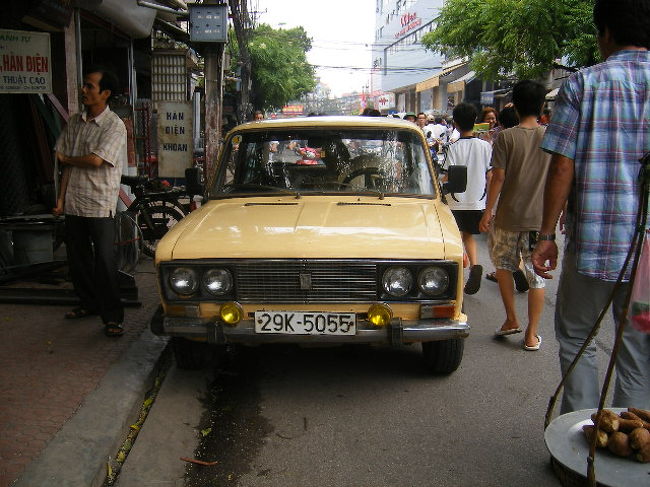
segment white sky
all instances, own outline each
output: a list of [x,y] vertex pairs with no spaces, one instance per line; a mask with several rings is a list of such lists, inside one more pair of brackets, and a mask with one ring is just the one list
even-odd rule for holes
[[253,0],[251,8],[257,11],[256,18],[258,23],[265,23],[275,28],[291,28],[301,25],[312,39],[312,50],[307,53],[308,60],[312,65],[327,66],[338,66],[355,69],[317,68],[317,75],[332,91],[332,95],[337,96],[355,91],[361,92],[365,86],[370,84],[371,49],[375,31],[375,0]]

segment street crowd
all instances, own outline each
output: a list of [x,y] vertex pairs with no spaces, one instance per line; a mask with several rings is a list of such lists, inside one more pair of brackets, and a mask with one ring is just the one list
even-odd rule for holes
[[[631,286],[629,267],[622,273],[629,247],[637,230],[636,220],[642,187],[638,177],[640,161],[650,150],[650,2],[635,0],[595,0],[594,15],[599,50],[605,61],[572,74],[561,86],[551,117],[543,112],[546,88],[536,80],[521,80],[512,88],[512,104],[499,112],[486,106],[480,115],[472,104],[460,103],[453,110],[453,126],[448,126],[442,116],[431,120],[423,113],[404,116],[422,128],[435,156],[441,154],[441,172],[453,165],[466,165],[468,172],[467,191],[447,196],[460,230],[470,266],[464,293],[478,293],[484,270],[478,259],[474,235],[487,231],[490,259],[495,271],[485,277],[497,281],[505,310],[505,322],[493,332],[499,338],[524,333],[523,349],[537,352],[543,343],[537,328],[544,305],[544,284],[558,264],[558,249],[555,241],[558,222],[567,234],[555,313],[555,331],[563,374],[567,371],[612,293],[615,324],[624,326],[625,299]],[[126,152],[126,130],[122,120],[109,109],[108,100],[117,92],[114,75],[102,67],[88,69],[82,89],[83,112],[72,117],[56,144],[57,158],[63,169],[63,183],[54,213],[65,213],[68,258],[74,286],[82,304],[64,315],[69,320],[97,314],[103,322],[105,335],[118,338],[124,331],[113,246],[113,219]],[[612,406],[650,409],[650,334],[626,325],[616,363],[617,375]],[[600,398],[595,344],[590,345],[565,385],[562,412],[597,407]],[[528,291],[527,327],[523,328],[514,306],[514,290]],[[477,137],[475,123],[487,124]]]
[[[569,375],[569,369],[611,297],[614,322],[624,329],[616,357],[616,376],[612,406],[650,408],[650,324],[628,323],[626,300],[633,286],[644,289],[643,305],[647,316],[650,299],[647,274],[640,274],[631,282],[631,266],[625,261],[636,236],[648,238],[648,223],[641,229],[637,223],[643,192],[649,191],[639,176],[642,165],[650,165],[650,3],[636,0],[596,0],[594,10],[598,47],[604,62],[576,72],[565,81],[559,91],[552,113],[544,108],[546,87],[534,80],[521,80],[512,88],[512,102],[499,113],[492,107],[484,107],[480,115],[472,104],[462,103],[453,108],[453,125],[448,127],[442,119],[430,120],[425,113],[407,113],[404,118],[420,126],[434,151],[444,146],[441,169],[460,164],[467,167],[467,188],[464,193],[448,195],[448,202],[459,227],[470,267],[464,293],[474,294],[479,290],[484,267],[479,263],[474,235],[487,231],[490,260],[496,271],[485,277],[498,283],[506,316],[502,325],[493,332],[499,338],[524,332],[523,350],[538,351],[543,341],[537,329],[544,306],[544,287],[558,263],[556,228],[567,233],[555,311],[555,330],[562,373],[566,375],[561,413],[598,406],[600,397],[595,343],[589,344]],[[528,324],[523,330],[514,305],[514,289],[528,292]],[[647,261],[650,257],[646,252],[639,257]]]

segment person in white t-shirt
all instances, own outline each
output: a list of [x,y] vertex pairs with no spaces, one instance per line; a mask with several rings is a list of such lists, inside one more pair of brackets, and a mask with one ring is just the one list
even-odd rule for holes
[[444,139],[447,133],[447,126],[443,122],[443,117],[436,117],[433,124],[428,124],[427,128],[431,133],[431,137],[441,142],[445,141]]
[[489,143],[473,136],[473,129],[477,114],[476,108],[472,105],[467,103],[461,103],[454,108],[453,113],[454,123],[458,130],[460,136],[457,141],[449,145],[444,163],[444,169],[448,169],[452,165],[462,165],[467,167],[467,187],[464,193],[451,193],[447,199],[450,207],[460,229],[466,252],[470,262],[470,273],[464,289],[466,294],[475,294],[480,288],[482,273],[482,266],[478,264],[478,259],[476,243],[473,235],[480,233],[478,226],[486,206],[486,188],[489,183],[490,171],[490,164],[492,149]]
[[446,142],[449,143],[453,143],[457,141],[460,137],[461,135],[459,131],[456,127],[453,118],[453,112],[452,115],[452,119],[447,119],[447,123],[448,127],[447,132],[447,138]]

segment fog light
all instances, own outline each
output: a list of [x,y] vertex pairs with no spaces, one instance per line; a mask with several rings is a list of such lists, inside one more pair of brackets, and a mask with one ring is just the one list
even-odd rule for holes
[[220,317],[223,322],[228,325],[233,326],[237,325],[243,318],[243,311],[242,306],[235,302],[227,302],[221,306],[220,311]]
[[387,326],[390,322],[393,316],[392,310],[385,304],[373,304],[369,309],[367,315],[368,315],[368,319],[374,326],[379,327],[383,327]]

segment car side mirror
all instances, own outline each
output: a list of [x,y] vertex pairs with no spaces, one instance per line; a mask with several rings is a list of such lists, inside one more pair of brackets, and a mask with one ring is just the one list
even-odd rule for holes
[[447,182],[443,184],[443,190],[445,194],[452,193],[462,193],[466,191],[467,181],[467,167],[460,165],[452,165],[448,167],[447,174]]
[[199,167],[194,167],[185,169],[186,191],[190,196],[203,195],[204,189],[201,179],[201,173]]

